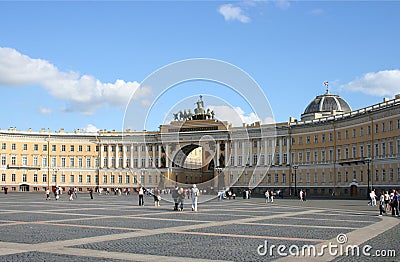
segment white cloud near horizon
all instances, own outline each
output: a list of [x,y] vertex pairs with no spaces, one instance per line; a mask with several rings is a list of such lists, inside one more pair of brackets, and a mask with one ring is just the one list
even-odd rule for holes
[[400,93],[400,70],[385,70],[381,71],[375,72],[370,72],[365,74],[361,77],[339,87],[342,90],[356,92],[361,92],[369,95],[378,96],[393,96]]
[[60,71],[57,67],[45,60],[32,58],[19,52],[16,49],[0,47],[0,86],[15,86],[38,85],[47,91],[53,97],[61,100],[65,100],[69,103],[64,110],[78,112],[85,114],[93,114],[98,108],[106,106],[121,108],[126,106],[131,96],[136,89],[135,98],[145,96],[151,92],[150,88],[142,88],[138,90],[140,84],[136,82],[126,82],[123,80],[116,80],[115,83],[104,83],[90,75],[80,75],[79,73],[71,71],[67,72]]
[[99,129],[95,126],[92,124],[88,124],[87,127],[84,128],[84,131],[90,133],[95,133],[99,131],[101,129]]
[[249,114],[245,114],[245,113],[241,107],[231,107],[224,105],[220,106],[212,105],[211,105],[207,107],[209,108],[215,112],[215,117],[220,120],[222,121],[226,121],[231,124],[235,127],[239,127],[243,125],[243,123],[247,124],[251,124],[260,120],[254,112],[252,112]]
[[219,7],[218,12],[223,15],[225,20],[228,21],[232,21],[236,20],[243,23],[247,23],[250,22],[250,17],[244,14],[242,8],[237,6],[235,6],[232,4],[224,4]]

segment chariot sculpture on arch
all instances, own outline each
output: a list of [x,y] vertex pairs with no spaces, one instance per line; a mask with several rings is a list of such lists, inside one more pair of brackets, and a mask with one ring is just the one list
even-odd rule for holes
[[215,115],[214,111],[209,108],[206,110],[204,107],[204,100],[203,102],[202,97],[200,94],[199,100],[195,103],[198,107],[194,108],[194,113],[192,113],[191,109],[185,109],[173,114],[174,121],[181,121],[196,120],[200,120],[215,119]]

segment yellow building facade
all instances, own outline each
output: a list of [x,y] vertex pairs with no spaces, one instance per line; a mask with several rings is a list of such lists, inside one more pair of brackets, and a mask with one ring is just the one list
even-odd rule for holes
[[[132,132],[100,131],[95,133],[41,130],[37,132],[31,130],[23,131],[12,128],[0,131],[0,187],[10,192],[29,191],[43,191],[54,186],[60,186],[67,190],[72,186],[81,191],[96,189],[135,188],[141,185],[151,188],[169,188],[178,183],[184,185],[197,184],[210,192],[230,188],[234,190],[250,188],[256,193],[262,193],[266,190],[280,190],[285,195],[295,195],[301,188],[310,195],[327,196],[366,196],[369,188],[388,189],[400,187],[400,97],[357,110],[351,110],[345,101],[337,96],[327,93],[315,98],[305,110],[300,121],[291,118],[288,122],[264,125],[257,123],[234,128],[228,123],[217,120],[203,108],[197,108],[197,114],[183,119],[176,119],[167,125],[162,125],[159,131]],[[204,105],[200,97],[198,104]]]

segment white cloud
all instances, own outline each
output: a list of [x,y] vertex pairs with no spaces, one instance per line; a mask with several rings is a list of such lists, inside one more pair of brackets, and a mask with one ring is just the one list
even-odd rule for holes
[[393,96],[400,93],[400,70],[385,70],[383,71],[366,73],[365,75],[350,82],[344,85],[340,86],[340,89],[348,91],[359,92],[365,93],[370,95],[379,96]]
[[39,109],[38,108],[40,114],[51,114],[52,112],[52,110],[48,108],[46,108],[42,106],[40,106]]
[[287,0],[275,0],[274,2],[275,6],[279,8],[279,9],[286,10],[289,8],[290,8],[290,2]]
[[250,18],[247,15],[243,14],[243,10],[240,7],[232,5],[233,4],[223,4],[225,5],[221,5],[218,10],[220,14],[221,14],[225,17],[224,18],[226,21],[237,20],[243,23],[247,23],[250,22]]
[[[77,111],[87,114],[92,114],[97,109],[104,106],[108,106],[122,108],[126,105],[133,92],[139,87],[139,83],[135,82],[126,82],[123,80],[116,80],[115,83],[104,83],[90,75],[81,75],[75,72],[65,72],[61,71],[55,66],[46,60],[29,58],[31,57],[20,53],[14,49],[0,47],[0,85],[10,86],[31,85],[38,85],[45,89],[49,94],[55,98],[69,101],[66,111]],[[135,98],[147,95],[151,90],[147,88],[143,88],[135,94]]]
[[227,106],[217,106],[211,105],[207,107],[209,108],[215,112],[215,117],[220,120],[222,121],[226,121],[236,127],[242,126],[243,123],[250,124],[255,122],[260,121],[259,119],[254,112],[251,113],[246,115],[244,111],[239,107],[234,107],[234,108]]
[[91,124],[88,124],[86,128],[84,128],[85,132],[91,133],[95,133],[99,131],[99,129],[95,126]]

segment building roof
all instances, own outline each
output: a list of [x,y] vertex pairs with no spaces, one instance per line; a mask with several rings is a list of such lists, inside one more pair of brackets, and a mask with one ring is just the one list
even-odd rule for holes
[[318,118],[330,116],[331,115],[347,113],[352,111],[350,106],[344,99],[337,95],[331,94],[327,91],[325,94],[317,96],[306,108],[304,112],[301,116],[301,121],[312,120]]

